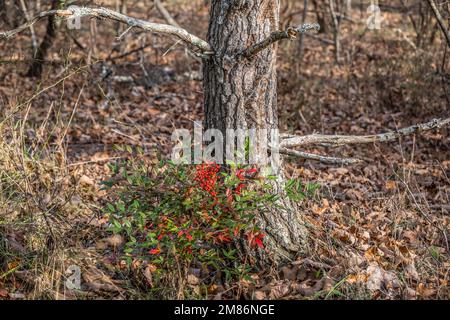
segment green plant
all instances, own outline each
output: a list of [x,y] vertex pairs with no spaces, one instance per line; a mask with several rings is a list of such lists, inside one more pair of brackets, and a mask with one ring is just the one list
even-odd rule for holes
[[300,201],[313,196],[320,187],[320,185],[315,183],[309,183],[303,184],[300,179],[291,179],[286,182],[285,189],[287,196],[292,200],[296,201]]
[[[245,275],[249,270],[247,263],[240,259],[234,243],[241,241],[253,250],[264,250],[264,233],[258,227],[254,220],[256,211],[265,210],[276,202],[277,196],[271,193],[272,188],[271,177],[261,178],[257,168],[244,168],[231,164],[225,167],[214,164],[188,165],[175,165],[170,162],[149,163],[142,157],[135,157],[129,160],[115,163],[110,165],[113,175],[111,179],[103,182],[103,187],[109,191],[110,201],[105,207],[105,211],[109,218],[112,232],[124,235],[127,241],[123,249],[124,259],[129,267],[137,261],[142,265],[149,266],[155,280],[167,273],[167,269],[180,264],[185,267],[194,265],[203,269],[208,269],[212,274],[219,271],[228,278],[235,278]],[[120,147],[124,152],[126,148]]]
[[[143,156],[142,150],[137,149],[138,156],[133,156],[128,160],[110,164],[112,178],[102,183],[109,195],[109,200],[104,209],[109,218],[111,231],[124,236],[126,240],[123,250],[123,259],[129,267],[140,265],[151,271],[153,284],[168,277],[171,270],[186,270],[191,267],[207,271],[208,275],[222,274],[226,281],[246,278],[254,266],[252,259],[246,259],[237,248],[236,244],[243,244],[251,250],[259,250],[265,253],[264,232],[258,227],[255,217],[258,210],[266,210],[277,205],[278,195],[273,192],[275,176],[262,177],[257,168],[239,166],[233,163],[222,166],[213,163],[196,165],[176,165],[169,161],[150,161]],[[310,184],[304,185],[297,180],[290,180],[286,185],[285,191],[292,200],[301,200],[313,194],[318,185]],[[119,151],[134,153],[130,147],[118,147]]]

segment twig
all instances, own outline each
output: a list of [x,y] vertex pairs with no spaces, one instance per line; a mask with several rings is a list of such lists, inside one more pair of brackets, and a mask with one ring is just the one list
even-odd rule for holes
[[154,0],[154,3],[159,12],[162,14],[167,23],[175,27],[181,28],[181,27],[167,10],[160,0]]
[[297,27],[290,27],[283,31],[278,31],[272,32],[270,36],[258,43],[250,47],[243,51],[241,55],[246,58],[250,59],[259,53],[273,44],[279,41],[286,39],[295,39],[298,35],[306,32],[311,29],[320,30],[320,25],[316,23],[310,24],[311,23],[306,23],[301,26]]
[[[173,26],[177,28],[182,28],[172,16],[169,12],[161,2],[160,0],[155,0],[153,1],[155,5],[155,6],[164,18],[168,24]],[[180,43],[179,39],[175,44],[168,49],[166,51],[163,55],[164,56]],[[188,51],[192,58],[196,60],[197,62],[201,62],[201,59],[190,51]]]

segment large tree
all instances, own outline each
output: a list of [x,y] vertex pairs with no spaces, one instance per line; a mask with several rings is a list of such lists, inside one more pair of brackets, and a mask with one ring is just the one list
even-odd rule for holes
[[[175,22],[169,25],[153,23],[132,18],[105,8],[91,8],[72,6],[65,10],[53,10],[41,13],[25,25],[13,30],[0,33],[0,39],[8,38],[25,29],[38,20],[53,15],[72,18],[79,18],[86,16],[110,19],[151,32],[174,36],[180,39],[198,56],[203,60],[205,99],[205,127],[219,129],[226,139],[226,129],[267,129],[267,143],[259,143],[254,146],[253,152],[262,159],[267,158],[268,146],[282,153],[328,163],[347,164],[359,162],[355,159],[342,159],[315,155],[292,149],[313,144],[339,145],[393,140],[402,135],[439,127],[450,123],[449,119],[436,119],[428,123],[378,135],[362,136],[331,136],[313,135],[300,137],[289,135],[283,136],[280,142],[272,140],[271,129],[278,129],[277,104],[277,74],[276,70],[277,42],[286,39],[293,39],[300,33],[316,27],[308,24],[298,27],[291,27],[286,30],[279,30],[279,0],[212,0],[210,23],[206,42],[181,28]],[[257,219],[267,235],[267,243],[276,258],[287,258],[298,254],[305,242],[306,230],[302,225],[302,214],[286,199],[282,196],[277,209],[262,211]],[[283,175],[281,171],[276,185],[282,195]],[[157,5],[161,5],[159,1],[155,0]]]
[[[265,163],[268,157],[268,145],[272,144],[272,129],[278,129],[277,103],[277,74],[276,65],[277,59],[276,44],[262,43],[267,39],[271,39],[272,33],[277,31],[279,26],[279,0],[262,0],[230,1],[212,0],[210,22],[207,39],[214,54],[204,61],[205,122],[206,128],[220,129],[226,139],[226,129],[257,129],[257,134],[267,132],[267,139],[255,140],[251,147],[253,154],[261,163]],[[306,229],[302,228],[300,215],[287,200],[280,204],[279,209],[261,212],[259,222],[266,235],[267,243],[279,257],[292,255],[300,251],[306,237]],[[234,146],[234,141],[225,141],[225,144]],[[255,52],[251,52],[253,45]]]

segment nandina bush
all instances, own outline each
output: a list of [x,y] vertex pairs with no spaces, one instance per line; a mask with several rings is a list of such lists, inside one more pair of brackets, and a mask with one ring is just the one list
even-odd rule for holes
[[[255,222],[255,215],[258,210],[268,210],[277,201],[277,195],[272,193],[272,177],[261,177],[258,169],[250,166],[242,167],[230,164],[225,167],[213,163],[196,165],[178,165],[162,161],[155,165],[137,157],[130,160],[110,165],[113,173],[111,179],[103,183],[109,194],[110,200],[105,209],[110,221],[111,230],[115,233],[122,234],[127,241],[123,249],[123,260],[130,266],[138,264],[145,267],[154,274],[153,278],[164,277],[168,270],[174,266],[193,267],[210,270],[212,274],[220,270],[228,277],[240,277],[251,268],[252,260],[237,255],[236,244],[245,245],[252,250],[261,250],[265,253],[264,233]],[[288,183],[288,194],[299,196],[293,183]]]

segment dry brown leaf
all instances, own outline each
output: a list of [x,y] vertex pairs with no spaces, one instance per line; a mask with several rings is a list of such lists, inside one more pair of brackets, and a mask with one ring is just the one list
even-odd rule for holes
[[401,285],[396,275],[392,272],[388,272],[384,270],[375,264],[370,264],[367,269],[366,272],[368,278],[366,284],[367,288],[372,291],[376,291],[381,289],[382,285],[388,289],[398,288]]
[[368,276],[366,284],[368,290],[375,291],[380,290],[383,283],[383,270],[379,267],[376,265],[371,265],[370,264],[366,271]]
[[276,285],[271,288],[270,295],[269,294],[270,299],[274,299],[276,300],[281,298],[289,294],[290,290],[288,285],[286,284],[279,284],[277,285]]
[[423,283],[419,283],[419,284],[416,289],[417,293],[422,297],[424,298],[428,298],[434,295],[435,294],[435,290],[431,288],[427,288],[427,286]]
[[8,291],[5,289],[0,289],[0,298],[6,298],[8,295]]
[[265,300],[266,298],[267,297],[265,292],[259,290],[254,292],[254,299],[257,300]]
[[352,274],[348,276],[347,277],[345,281],[350,284],[360,283],[362,282],[366,282],[367,280],[367,275],[365,274]]
[[193,285],[198,285],[200,282],[199,278],[196,276],[192,274],[188,274],[187,279],[188,284]]
[[412,264],[408,264],[405,268],[405,276],[408,278],[418,281],[419,279],[419,275],[417,271],[414,263],[410,263]]
[[116,247],[118,247],[124,244],[125,243],[125,239],[120,235],[113,235],[103,240],[108,244],[108,245],[115,248]]
[[347,261],[347,263],[348,267],[353,268],[361,266],[362,264],[366,262],[366,259],[360,255],[352,252],[349,254],[351,254],[350,258]]
[[346,231],[341,229],[337,229],[333,232],[333,236],[345,243],[351,244],[355,244],[356,240],[356,239],[353,235]]
[[95,185],[95,181],[91,178],[85,175],[83,175],[79,180],[79,184],[85,186],[93,186]]
[[144,275],[147,281],[150,286],[153,286],[153,278],[152,274],[154,271],[153,265],[149,264],[150,265],[147,265],[143,272]]
[[281,268],[282,278],[288,280],[292,281],[296,280],[298,270],[298,266],[289,267],[285,266]]
[[324,277],[323,285],[322,290],[328,292],[332,290],[335,284],[335,282],[332,278],[328,277]]
[[311,287],[307,282],[306,280],[304,283],[299,284],[295,284],[291,287],[295,290],[300,294],[303,296],[308,297],[312,296],[318,292],[323,288],[324,283],[324,279],[320,279],[322,280],[316,282],[314,286]]
[[396,188],[396,182],[391,180],[388,180],[387,182],[386,180],[385,187],[388,190],[395,190]]

